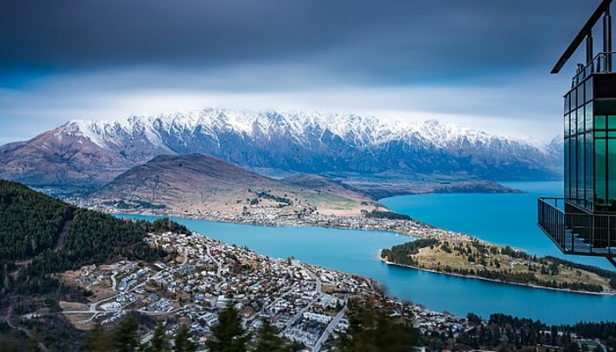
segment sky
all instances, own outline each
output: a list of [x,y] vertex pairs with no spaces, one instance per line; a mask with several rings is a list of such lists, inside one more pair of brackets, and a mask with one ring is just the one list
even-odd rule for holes
[[[0,144],[29,139],[73,119],[124,119],[131,115],[150,115],[175,111],[214,108],[260,110],[314,110],[326,113],[349,113],[375,116],[387,119],[421,121],[434,119],[508,136],[527,137],[547,142],[562,132],[562,96],[569,87],[577,63],[583,60],[583,47],[556,76],[549,71],[597,6],[600,0],[275,0],[57,0],[3,0],[0,4]],[[595,37],[597,49],[601,41],[599,25]]]

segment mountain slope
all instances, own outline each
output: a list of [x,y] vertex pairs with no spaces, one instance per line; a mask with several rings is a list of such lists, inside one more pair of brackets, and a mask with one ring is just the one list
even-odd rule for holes
[[173,229],[188,232],[185,227],[165,221],[159,221],[154,223],[125,221],[109,215],[75,207],[59,200],[34,191],[19,183],[0,180],[0,263],[4,268],[0,273],[0,307],[8,292],[46,293],[50,290],[54,290],[51,280],[44,279],[45,274],[74,269],[86,264],[101,263],[122,257],[158,258],[159,251],[150,249],[143,240],[148,232]]
[[244,167],[256,169],[264,168],[315,174],[340,174],[349,173],[370,174],[394,171],[407,174],[441,174],[484,179],[546,179],[559,178],[561,173],[560,153],[545,145],[491,135],[483,132],[433,121],[418,123],[391,122],[375,118],[352,115],[330,115],[313,112],[241,112],[211,109],[196,112],[176,113],[114,121],[73,121],[28,141],[0,147],[0,177],[21,181],[34,185],[102,185],[121,173],[160,154],[185,154],[198,152],[212,155]]
[[[152,247],[144,240],[149,234],[169,231],[190,234],[188,228],[165,219],[160,219],[153,222],[125,220],[108,215],[76,207],[32,190],[21,184],[0,180],[0,269],[0,347],[0,351],[81,351],[86,333],[74,328],[60,311],[61,301],[69,301],[84,305],[93,303],[87,300],[93,292],[62,280],[58,275],[67,270],[78,270],[85,265],[114,263],[126,259],[149,262],[160,261],[169,256],[166,251]],[[40,348],[34,348],[33,342],[37,342]]]
[[115,152],[100,147],[76,131],[73,126],[69,124],[52,131],[46,132],[29,141],[10,144],[0,147],[0,178],[21,182],[30,185],[62,185],[91,187],[105,183],[129,167],[136,165],[133,161],[127,159]]
[[371,210],[380,205],[368,196],[358,191],[338,185],[337,187],[325,187],[301,185],[271,179],[243,169],[235,165],[214,157],[197,153],[182,155],[160,155],[145,164],[137,166],[117,177],[116,179],[90,195],[90,199],[97,203],[120,208],[163,209],[172,213],[195,213],[213,211],[235,214],[266,210],[270,213],[318,212],[327,214],[345,212],[359,215],[361,209]]

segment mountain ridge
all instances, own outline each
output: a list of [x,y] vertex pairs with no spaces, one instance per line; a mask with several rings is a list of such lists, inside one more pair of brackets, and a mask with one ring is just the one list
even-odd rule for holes
[[206,109],[201,111],[182,112],[104,121],[74,120],[25,142],[18,142],[0,147],[0,177],[37,185],[80,185],[88,187],[101,186],[132,167],[144,163],[161,154],[174,154],[205,153],[250,169],[266,168],[296,173],[323,174],[344,174],[348,173],[373,174],[395,171],[411,175],[427,175],[436,174],[455,175],[461,178],[497,180],[510,179],[555,179],[560,177],[562,161],[557,148],[535,142],[497,136],[480,131],[432,120],[420,123],[386,121],[372,116],[364,117],[358,115],[322,114],[314,111],[302,112],[258,112]]

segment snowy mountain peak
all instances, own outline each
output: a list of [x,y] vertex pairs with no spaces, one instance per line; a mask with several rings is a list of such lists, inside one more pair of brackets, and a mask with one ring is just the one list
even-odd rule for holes
[[539,143],[493,135],[481,131],[433,120],[422,122],[410,122],[380,119],[376,117],[347,114],[324,114],[314,111],[262,112],[205,109],[147,116],[131,116],[125,119],[101,121],[75,120],[31,140],[0,149],[0,177],[36,184],[51,185],[99,185],[110,181],[122,172],[162,154],[182,154],[199,153],[208,154],[250,169],[280,170],[284,172],[333,175],[393,173],[410,177],[421,175],[448,175],[448,177],[496,180],[551,179],[559,178],[562,173],[562,148],[555,142],[548,146]]
[[[370,116],[335,114],[322,114],[315,111],[304,112],[300,111],[280,112],[272,110],[261,112],[206,109],[200,111],[178,112],[153,116],[132,116],[123,120],[107,120],[97,121],[77,120],[67,123],[67,129],[79,134],[103,148],[112,149],[128,136],[136,137],[141,136],[160,148],[169,148],[163,136],[200,133],[212,136],[232,132],[254,138],[257,135],[281,134],[290,136],[294,140],[301,142],[310,134],[331,134],[346,142],[359,146],[376,146],[394,141],[403,141],[409,144],[419,139],[437,147],[443,148],[455,141],[465,140],[471,143],[487,143],[491,140],[497,140],[520,144],[530,144],[525,141],[491,135],[484,132],[434,120],[421,122],[389,121]],[[536,148],[540,143],[533,143]]]

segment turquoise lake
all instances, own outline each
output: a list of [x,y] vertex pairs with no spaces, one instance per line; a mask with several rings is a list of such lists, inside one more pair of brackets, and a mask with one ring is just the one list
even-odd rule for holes
[[613,266],[604,258],[599,258],[563,255],[545,234],[537,227],[537,198],[542,196],[551,197],[563,197],[563,184],[560,180],[551,182],[511,182],[502,184],[523,191],[525,193],[498,194],[474,194],[470,193],[450,194],[431,194],[391,197],[380,201],[392,210],[412,217],[423,222],[445,229],[469,234],[495,244],[508,245],[538,256],[550,255],[568,260],[614,270]]
[[[382,284],[390,295],[424,305],[430,309],[450,312],[462,317],[471,311],[485,318],[497,312],[541,320],[550,324],[574,323],[580,321],[599,321],[614,320],[616,312],[616,297],[573,293],[533,288],[444,275],[386,265],[377,259],[379,249],[408,241],[408,237],[387,232],[301,227],[268,227],[233,224],[181,218],[172,218],[199,233],[229,243],[247,247],[262,254],[278,258],[293,256],[305,262],[374,278]],[[559,255],[558,251],[535,225],[536,195],[556,196],[562,193],[558,182],[534,182],[526,183],[506,184],[528,192],[520,194],[437,194],[396,197],[381,200],[390,208],[436,226],[467,233],[494,243],[514,246],[538,255]],[[593,264],[608,268],[607,261],[593,260]],[[155,217],[129,215],[134,218],[151,219]],[[579,257],[566,257],[572,260]]]

